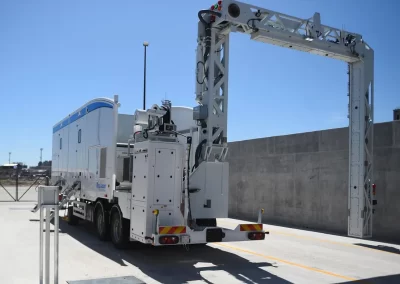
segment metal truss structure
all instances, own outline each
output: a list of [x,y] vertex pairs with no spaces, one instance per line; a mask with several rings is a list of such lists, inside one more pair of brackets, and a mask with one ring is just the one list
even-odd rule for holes
[[200,139],[207,146],[203,149],[205,159],[223,161],[227,151],[228,80],[229,64],[229,36],[231,32],[236,32],[250,35],[250,39],[279,46],[332,58],[347,62],[349,66],[349,160],[348,205],[348,235],[353,237],[366,238],[372,236],[372,219],[373,207],[372,203],[373,165],[373,87],[374,53],[360,35],[321,24],[320,13],[315,13],[313,17],[308,19],[302,19],[280,13],[237,1],[225,0],[217,3],[207,10],[199,11],[198,44],[196,60],[196,100],[199,104],[198,113],[195,118],[201,126]]

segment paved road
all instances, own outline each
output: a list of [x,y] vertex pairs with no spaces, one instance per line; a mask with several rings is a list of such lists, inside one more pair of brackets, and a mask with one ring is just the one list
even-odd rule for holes
[[[60,284],[70,280],[78,280],[122,276],[134,276],[146,283],[220,283],[224,284],[247,283],[266,283],[270,284],[303,283],[400,283],[400,246],[390,244],[367,241],[275,226],[263,225],[272,233],[263,241],[211,244],[205,247],[190,247],[189,252],[182,247],[170,247],[158,248],[139,246],[134,246],[124,251],[117,250],[109,243],[104,243],[96,239],[93,230],[82,224],[73,228],[61,221],[60,244]],[[2,232],[0,236],[0,262],[2,283],[38,283],[38,215],[28,211],[34,203],[2,203],[0,205],[0,221]],[[233,227],[242,221],[230,219],[218,220],[220,226]]]

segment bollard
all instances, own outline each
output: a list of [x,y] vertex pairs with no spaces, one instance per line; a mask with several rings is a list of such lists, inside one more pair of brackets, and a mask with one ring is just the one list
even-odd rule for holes
[[[39,186],[38,191],[38,204],[40,212],[40,223],[39,227],[40,233],[40,238],[39,266],[39,284],[49,284],[51,283],[58,284],[58,263],[59,241],[58,235],[59,233],[59,216],[58,193],[58,186]],[[54,210],[54,280],[50,283],[50,221],[52,217],[51,210]],[[45,230],[45,247],[43,247],[43,222],[44,210],[45,212],[46,219]],[[43,254],[45,259],[44,262],[44,268],[43,265]]]
[[262,224],[262,214],[264,214],[264,209],[260,209],[259,211],[258,218],[258,224]]

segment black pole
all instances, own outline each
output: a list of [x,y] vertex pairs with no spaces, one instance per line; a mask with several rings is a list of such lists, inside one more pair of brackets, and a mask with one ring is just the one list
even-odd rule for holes
[[18,186],[19,180],[18,182],[19,169],[19,165],[17,165],[16,170],[16,201],[19,201],[18,192]]
[[143,110],[146,110],[146,59],[147,55],[146,53],[147,47],[147,43],[142,44],[144,45],[144,81],[143,98]]

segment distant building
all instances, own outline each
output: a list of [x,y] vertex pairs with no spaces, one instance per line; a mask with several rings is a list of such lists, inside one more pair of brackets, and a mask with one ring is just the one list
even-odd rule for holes
[[0,166],[0,170],[12,170],[16,168],[18,166],[16,165],[21,165],[22,170],[27,168],[27,165],[25,165],[22,163],[12,163],[10,164],[2,164],[4,165]]
[[0,178],[10,178],[15,175],[15,170],[18,165],[20,165],[21,172],[22,171],[26,171],[27,167],[28,166],[22,163],[11,163],[9,164],[4,164],[0,166]]

